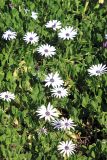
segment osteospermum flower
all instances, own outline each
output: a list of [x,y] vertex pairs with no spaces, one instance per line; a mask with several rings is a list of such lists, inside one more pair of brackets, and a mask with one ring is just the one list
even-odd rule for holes
[[31,12],[30,11],[30,10],[26,8],[24,9],[25,13]]
[[59,38],[64,39],[64,40],[67,39],[67,40],[71,39],[72,40],[77,34],[77,30],[73,29],[73,27],[69,27],[71,26],[63,28],[62,28],[58,34]]
[[51,46],[47,44],[45,45],[41,45],[37,50],[41,55],[47,57],[51,57],[57,53],[54,51],[56,51],[55,47]]
[[107,39],[107,34],[105,34],[105,39]]
[[58,151],[60,151],[60,152],[63,156],[64,157],[68,157],[73,154],[74,154],[75,149],[76,145],[71,141],[67,141],[65,142],[63,141],[59,143],[58,147]]
[[107,71],[107,69],[106,65],[99,64],[97,65],[92,65],[88,70],[89,75],[91,76],[96,75],[94,76],[99,76],[103,74]]
[[4,33],[2,36],[3,39],[7,40],[16,39],[16,32],[12,32],[11,30],[8,30],[5,32]]
[[26,41],[28,45],[28,43],[35,44],[37,41],[38,43],[39,38],[36,33],[32,32],[27,32],[23,38],[25,41],[25,43]]
[[38,113],[38,117],[39,115],[40,119],[43,118],[45,118],[45,121],[49,121],[54,120],[57,116],[58,118],[59,114],[58,111],[54,108],[53,107],[50,103],[49,103],[47,107],[43,105],[36,111]]
[[8,91],[0,93],[0,99],[3,99],[4,101],[8,101],[8,102],[15,99],[15,95],[12,93]]
[[55,129],[59,129],[57,130],[61,129],[61,123],[59,119],[56,119],[51,122],[53,123],[51,123],[54,128]]
[[51,21],[47,22],[45,26],[47,27],[45,28],[52,28],[54,30],[60,29],[61,27],[61,22],[56,20],[49,20]]
[[50,86],[55,87],[60,86],[64,83],[62,79],[60,78],[58,73],[56,72],[55,74],[51,73],[46,76],[45,82],[47,83],[44,85],[49,87]]
[[38,135],[44,134],[47,135],[47,129],[45,127],[41,127],[43,128],[38,129]]
[[35,20],[36,20],[38,16],[37,17],[38,13],[37,13],[33,11],[32,10],[31,17]]
[[62,118],[60,121],[61,126],[59,127],[63,130],[67,130],[74,129],[75,124],[74,123],[72,119]]
[[103,47],[106,48],[107,48],[107,41],[103,42]]
[[56,87],[52,89],[51,88],[52,96],[59,98],[62,98],[67,96],[68,94],[67,89],[66,89],[62,87]]

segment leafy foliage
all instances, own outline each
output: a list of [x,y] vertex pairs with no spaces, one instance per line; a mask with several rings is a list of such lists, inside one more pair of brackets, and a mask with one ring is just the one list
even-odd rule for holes
[[[34,160],[34,159],[38,160],[47,159],[56,160],[61,158],[57,150],[57,144],[62,140],[72,139],[77,145],[75,154],[70,157],[69,160],[106,160],[107,158],[107,78],[107,73],[99,77],[90,77],[87,72],[87,70],[91,65],[101,63],[107,64],[107,49],[103,47],[104,38],[107,31],[107,6],[106,1],[104,4],[100,4],[96,1],[65,0],[29,0],[25,1],[17,0],[0,0],[0,38],[6,30],[10,29],[17,32],[17,39],[10,41],[6,41],[1,38],[0,41],[0,80],[1,92],[8,90],[12,92],[16,95],[16,100],[9,103],[0,100],[0,107],[0,159],[7,160]],[[65,132],[54,130],[50,124],[38,119],[36,112],[37,108],[46,103],[51,102],[61,113],[65,117],[70,117],[75,121],[76,125],[75,131]],[[50,72],[56,72],[57,70],[65,82],[64,86],[68,89],[69,93],[68,97],[62,99],[52,98],[48,89],[44,87],[44,77]],[[46,29],[45,25],[48,21],[54,19],[61,21],[62,27],[69,26],[74,26],[77,30],[78,34],[74,40],[64,41],[58,38],[58,31],[55,32],[50,29]],[[38,55],[37,50],[38,46],[47,43],[56,47],[56,55],[49,59]],[[39,36],[39,43],[35,45],[26,44],[23,40],[23,35],[28,32],[35,31]],[[38,135],[38,129],[45,125],[48,130],[48,135]],[[33,11],[35,11],[39,14],[37,20],[32,19],[29,14]],[[26,14],[24,9],[28,8],[31,11]]]

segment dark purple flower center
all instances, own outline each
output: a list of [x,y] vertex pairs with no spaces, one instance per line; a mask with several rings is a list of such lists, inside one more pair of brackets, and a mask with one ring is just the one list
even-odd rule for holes
[[59,91],[57,91],[58,94],[62,94],[61,93],[60,89]]
[[43,50],[46,52],[48,52],[48,49]]
[[56,23],[52,25],[52,28],[55,28],[56,27]]
[[43,128],[41,128],[41,132],[45,132],[45,129]]
[[66,36],[69,36],[71,34],[67,33],[66,32]]
[[8,98],[8,95],[5,95],[5,98]]
[[69,150],[69,147],[67,146],[65,146],[65,150]]
[[101,71],[99,70],[97,70],[96,73],[101,73]]
[[54,79],[52,78],[51,77],[50,82],[54,82]]
[[28,39],[31,41],[34,39],[31,37]]
[[69,126],[69,125],[66,121],[65,126]]
[[59,127],[61,125],[59,121],[57,124]]
[[10,35],[12,34],[8,34],[8,37],[12,36]]
[[50,115],[50,112],[46,111],[48,112],[45,112],[45,115],[48,116]]

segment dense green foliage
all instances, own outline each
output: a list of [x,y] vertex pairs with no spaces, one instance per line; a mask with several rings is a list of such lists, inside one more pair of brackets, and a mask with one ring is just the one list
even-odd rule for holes
[[[76,0],[27,0],[22,2],[22,0],[1,0],[0,3],[0,68],[0,92],[6,91],[10,91],[14,93],[16,97],[14,101],[6,102],[0,99],[0,160],[54,160],[63,159],[57,150],[58,143],[63,139],[71,139],[77,146],[75,154],[70,156],[69,160],[107,160],[107,74],[97,77],[95,76],[90,77],[87,71],[88,68],[92,65],[100,63],[107,64],[107,49],[102,47],[105,35],[107,32],[107,7],[106,3],[102,5],[98,4],[98,1],[94,1]],[[74,132],[61,132],[53,129],[48,122],[39,119],[36,113],[37,108],[43,104],[47,105],[49,101],[66,117],[70,117],[74,120],[76,127]],[[64,86],[68,89],[69,93],[67,97],[60,99],[51,97],[50,93],[44,86],[44,76],[51,72],[55,72],[55,70],[59,72],[65,83]],[[61,21],[63,27],[68,26],[74,26],[77,30],[78,33],[74,40],[62,40],[58,38],[57,33],[45,27],[46,22],[53,19]],[[37,50],[37,46],[46,43],[55,46],[57,54],[49,59],[38,55]],[[39,41],[36,45],[26,44],[23,40],[23,36],[28,31],[33,31],[37,33],[39,37]],[[17,39],[10,41],[6,41],[2,38],[2,34],[9,29],[11,29],[17,33]],[[32,19],[24,10],[25,8],[38,13],[38,19],[36,20]],[[48,135],[38,135],[38,129],[44,126],[44,124],[48,131]]]

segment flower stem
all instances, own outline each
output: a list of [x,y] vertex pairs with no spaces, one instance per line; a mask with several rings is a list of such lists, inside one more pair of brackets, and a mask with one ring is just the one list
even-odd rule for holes
[[64,160],[67,160],[66,156],[65,155]]
[[87,11],[89,3],[89,1],[86,1],[85,6],[83,11],[82,18],[84,16],[86,11]]

